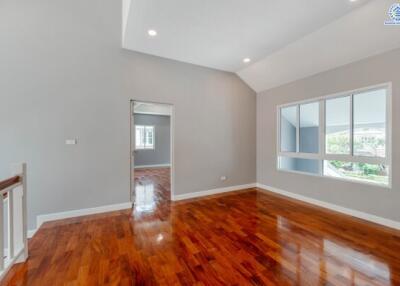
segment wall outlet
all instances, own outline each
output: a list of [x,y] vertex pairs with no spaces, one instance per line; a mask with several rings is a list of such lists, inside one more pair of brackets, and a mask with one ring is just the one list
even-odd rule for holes
[[65,142],[66,145],[76,145],[77,143],[77,139],[66,139]]
[[227,180],[227,177],[226,176],[222,176],[221,175],[220,180],[223,181]]

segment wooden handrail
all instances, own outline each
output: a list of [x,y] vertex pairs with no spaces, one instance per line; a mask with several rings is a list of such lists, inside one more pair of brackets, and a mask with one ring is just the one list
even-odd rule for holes
[[1,181],[0,182],[0,191],[1,191],[17,183],[21,182],[21,177],[19,176],[14,176],[14,177]]

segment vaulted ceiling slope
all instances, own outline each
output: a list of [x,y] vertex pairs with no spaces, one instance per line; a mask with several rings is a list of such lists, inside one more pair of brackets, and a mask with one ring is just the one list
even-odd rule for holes
[[384,25],[385,21],[389,20],[388,11],[394,0],[376,0],[329,24],[297,41],[290,44],[261,60],[238,72],[239,76],[257,92],[269,89],[328,70],[400,47],[400,26]]
[[[258,60],[307,34],[363,5],[369,0],[359,0],[353,3],[348,0],[251,0],[167,0],[123,0],[125,25],[124,46],[128,49],[227,71],[235,72],[246,66],[242,61],[246,57],[251,58],[253,62]],[[157,37],[149,37],[147,33],[149,29],[155,29],[158,33]]]
[[[394,0],[334,0],[290,0],[286,1],[274,0],[233,1],[229,0],[171,0],[167,1],[157,0],[123,0],[123,47],[132,50],[185,62],[227,71],[235,72],[257,92],[271,88],[379,53],[395,48],[400,46],[400,26],[385,26],[384,22],[388,17],[388,10]],[[152,37],[148,35],[148,30],[155,30],[158,36]],[[252,62],[244,63],[243,58],[250,58]]]

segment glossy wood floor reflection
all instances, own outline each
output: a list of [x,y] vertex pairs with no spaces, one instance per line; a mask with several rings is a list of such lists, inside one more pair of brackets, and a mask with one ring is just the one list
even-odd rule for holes
[[30,257],[27,263],[14,267],[4,281],[3,285],[400,285],[400,232],[392,230],[254,189],[197,200],[175,203],[168,201],[169,189],[163,187],[168,180],[168,174],[158,170],[138,172],[136,185],[142,192],[133,211],[129,210],[46,223],[29,243]]
[[136,169],[134,173],[135,181],[135,189],[134,191],[135,203],[138,209],[149,207],[153,210],[157,207],[162,209],[162,206],[168,206],[170,205],[165,203],[171,199],[170,188],[170,170],[169,166],[164,168],[146,168]]

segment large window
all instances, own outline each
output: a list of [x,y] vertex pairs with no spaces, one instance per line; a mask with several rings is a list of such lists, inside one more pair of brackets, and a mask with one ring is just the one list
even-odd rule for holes
[[391,98],[389,84],[379,86],[341,94],[319,98],[315,100],[285,105],[278,108],[279,133],[278,138],[278,169],[283,170],[350,180],[381,185],[390,186],[391,177],[390,162],[390,112]]
[[325,100],[325,110],[326,128],[325,126],[326,138],[325,142],[326,148],[326,154],[345,154],[350,155],[351,119],[351,98],[352,97],[348,96],[336,98]]
[[319,105],[318,101],[313,103],[303,104],[299,105],[300,116],[299,119],[299,152],[306,153],[319,153]]
[[154,126],[135,125],[135,148],[136,150],[145,149],[154,149]]
[[283,108],[281,110],[281,150],[285,152],[296,152],[297,133],[296,129],[297,121],[297,115],[298,109],[296,105],[291,107]]

